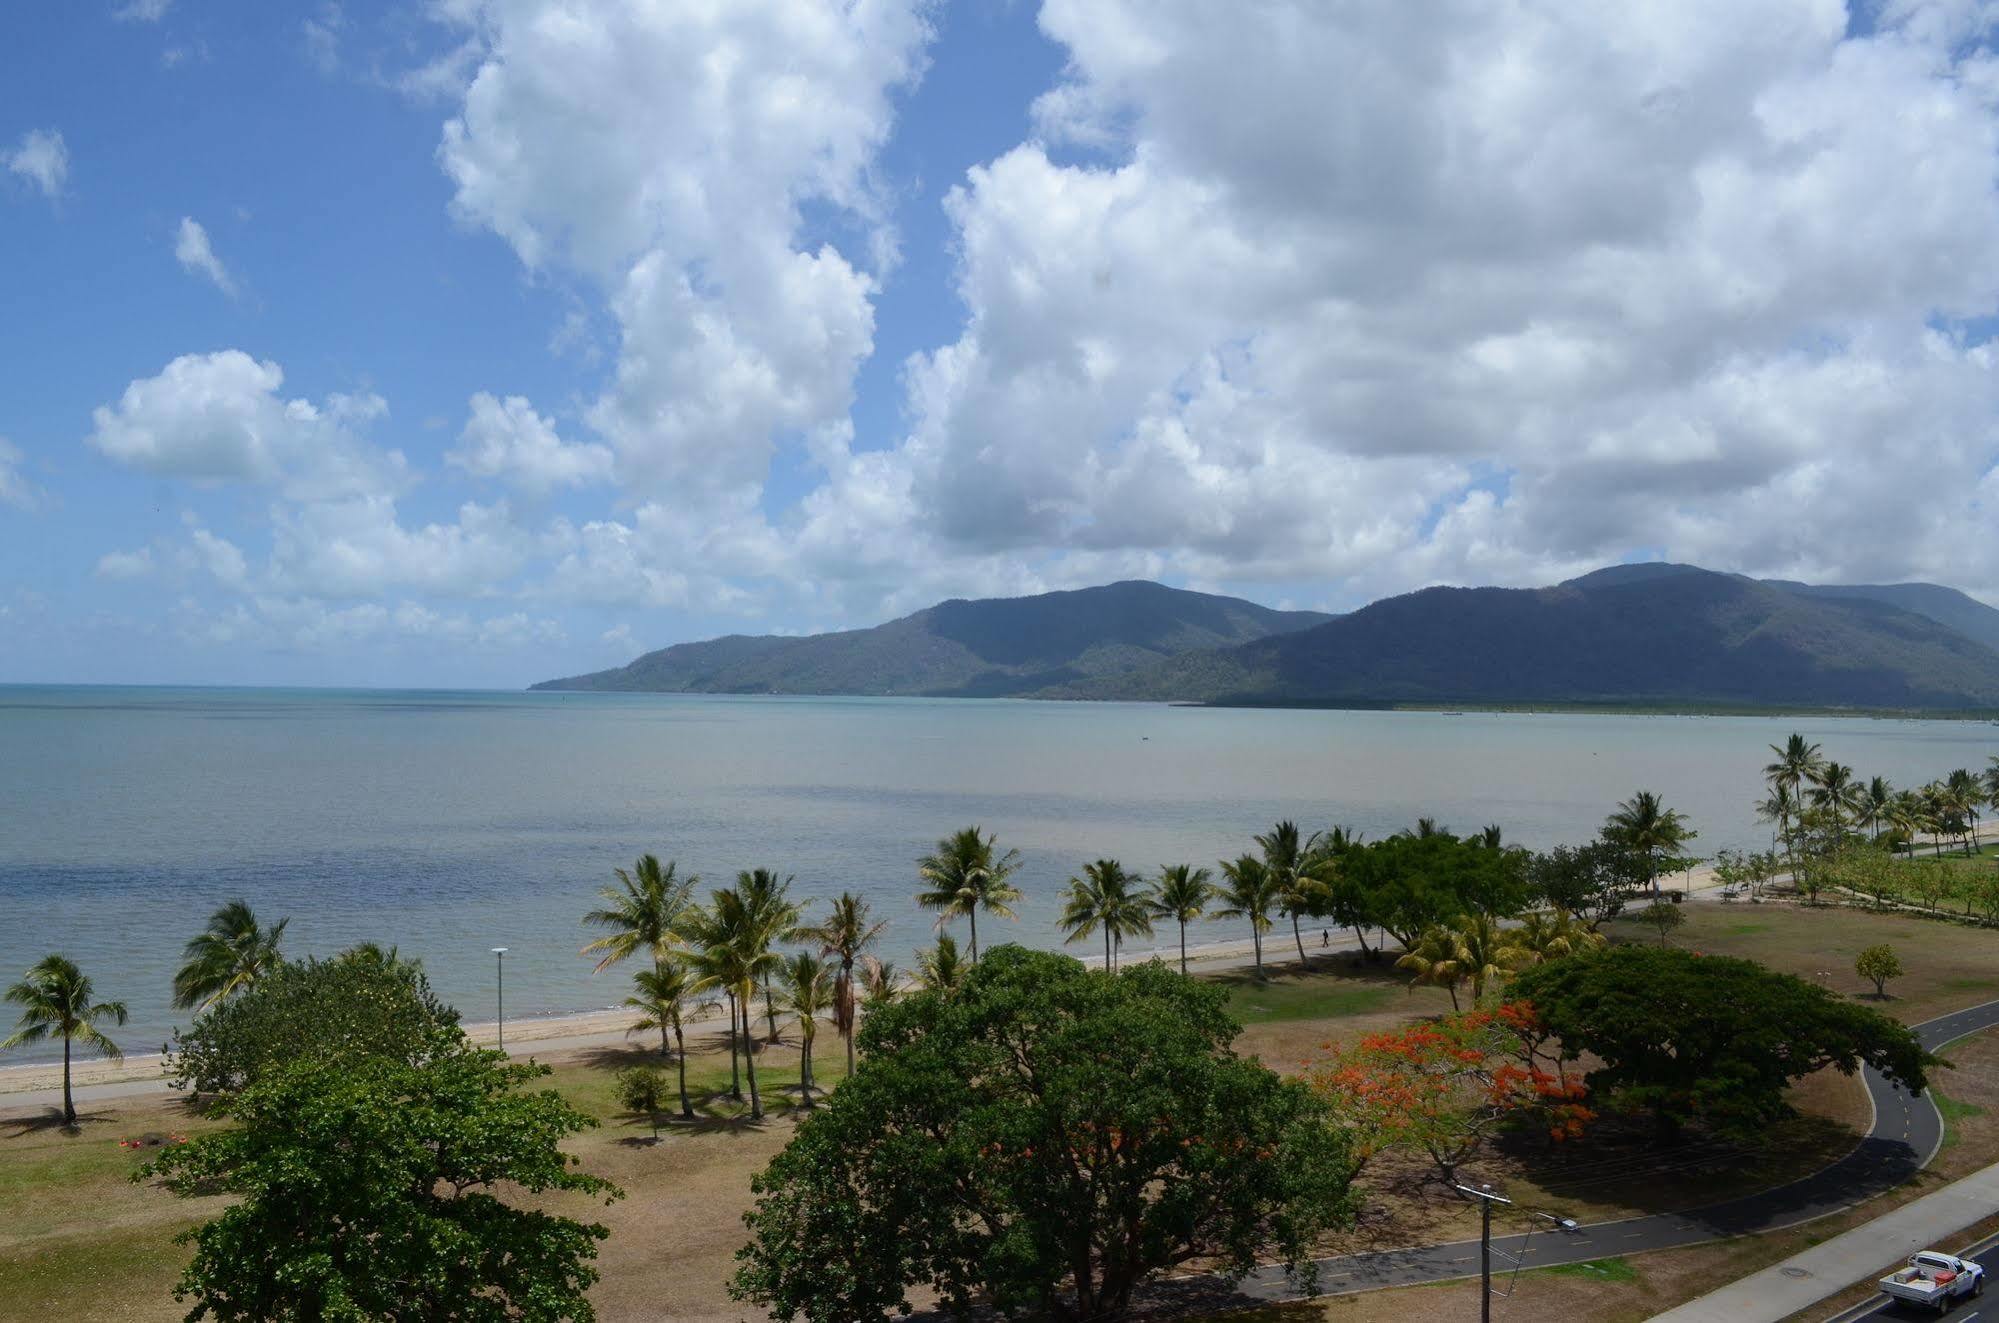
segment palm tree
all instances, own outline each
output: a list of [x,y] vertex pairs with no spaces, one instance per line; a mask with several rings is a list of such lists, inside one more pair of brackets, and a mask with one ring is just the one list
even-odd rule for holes
[[921,951],[917,955],[918,971],[917,978],[920,985],[927,990],[950,992],[960,986],[966,976],[967,968],[954,938],[948,933],[940,933],[935,948]]
[[1226,882],[1217,892],[1217,897],[1226,907],[1213,912],[1213,919],[1248,918],[1253,933],[1255,976],[1259,981],[1265,977],[1262,956],[1262,935],[1272,926],[1269,914],[1283,903],[1281,893],[1263,861],[1255,856],[1244,854],[1234,861],[1222,861],[1220,867]]
[[1772,823],[1774,828],[1772,840],[1773,849],[1780,840],[1788,852],[1790,844],[1790,823],[1799,808],[1793,791],[1784,786],[1775,784],[1767,796],[1756,805],[1757,820]]
[[1854,770],[1851,766],[1829,761],[1823,764],[1813,778],[1813,789],[1810,796],[1814,805],[1828,810],[1836,823],[1841,823],[1850,812],[1858,818],[1863,791],[1854,781]]
[[[738,872],[737,889],[743,896],[749,915],[749,928],[761,935],[763,948],[798,940],[808,935],[799,924],[803,906],[789,898],[789,889],[794,877],[787,875],[781,879],[771,870],[760,868]],[[776,1002],[771,980],[778,965],[774,960],[765,966],[761,982],[767,1017],[767,1041],[774,1044],[778,1039]]]
[[978,911],[984,910],[1005,918],[1016,918],[1011,906],[1022,894],[1006,880],[1020,867],[1019,852],[1010,848],[1002,855],[996,855],[996,837],[974,825],[939,840],[935,851],[918,860],[918,873],[927,886],[916,895],[919,906],[940,911],[939,927],[961,914],[970,920],[970,959],[976,964],[978,953],[976,925]]
[[632,956],[644,953],[660,969],[695,909],[692,894],[699,877],[677,878],[675,862],[662,863],[653,853],[639,856],[632,870],[614,869],[615,883],[599,890],[605,907],[587,913],[581,922],[608,931],[582,948],[582,954],[599,956],[594,972],[600,972]]
[[182,966],[173,981],[174,1003],[178,1008],[206,1010],[241,990],[283,963],[279,947],[289,918],[281,920],[266,931],[261,928],[250,906],[240,898],[224,905],[211,916],[205,930],[186,944]]
[[1983,775],[1984,784],[1988,804],[1995,812],[1999,812],[1999,755],[1994,755],[1989,758],[1990,765]]
[[1410,970],[1414,976],[1413,982],[1444,986],[1450,995],[1454,1011],[1460,1008],[1456,987],[1466,979],[1463,956],[1455,933],[1441,925],[1432,925],[1420,934],[1416,943],[1396,961],[1396,968]]
[[678,1068],[678,1082],[682,1117],[689,1120],[693,1116],[686,1084],[686,1053],[684,1037],[684,1016],[687,1012],[705,1010],[715,1005],[710,1000],[689,1005],[697,978],[695,971],[681,961],[670,959],[651,969],[634,973],[635,995],[625,998],[624,1005],[640,1014],[627,1033],[658,1031],[661,1037],[660,1056],[668,1056],[668,1032],[672,1033]]
[[786,1010],[797,1018],[801,1036],[801,1057],[800,1086],[804,1106],[809,1109],[814,1106],[812,1056],[817,1028],[817,1019],[830,1008],[834,969],[819,956],[810,952],[797,952],[782,967],[786,998]]
[[1472,984],[1474,1002],[1481,1000],[1488,982],[1497,982],[1515,967],[1520,958],[1512,938],[1491,916],[1481,913],[1459,914],[1453,926],[1453,935],[1459,950],[1462,970]]
[[1965,854],[1970,855],[1975,852],[1974,845],[1977,836],[1981,805],[1985,793],[1980,778],[1969,770],[1960,768],[1952,771],[1945,780],[1945,789],[1954,812],[1965,829],[1963,835]]
[[1265,865],[1280,893],[1282,910],[1291,919],[1301,967],[1309,967],[1300,929],[1300,917],[1305,914],[1321,911],[1328,896],[1328,881],[1333,865],[1320,849],[1318,837],[1302,838],[1296,823],[1283,819],[1269,831],[1254,838],[1262,852]]
[[1792,844],[1791,823],[1800,808],[1803,785],[1815,776],[1822,762],[1819,745],[1806,741],[1802,734],[1792,733],[1783,746],[1769,746],[1776,759],[1763,770],[1774,796],[1764,804],[1779,809],[1777,821],[1795,875],[1795,851]]
[[1659,893],[1657,875],[1661,858],[1675,853],[1696,835],[1678,811],[1666,808],[1658,795],[1650,791],[1640,790],[1630,799],[1621,803],[1605,823],[1604,836],[1645,855],[1648,867],[1648,881],[1655,898]]
[[754,874],[739,874],[739,886],[713,892],[711,905],[689,934],[697,949],[694,960],[698,975],[694,988],[718,987],[731,997],[732,1081],[734,1073],[733,1035],[739,1022],[743,1036],[743,1068],[750,1095],[752,1121],[763,1117],[751,1042],[751,997],[782,959],[771,947],[794,923],[797,908],[773,899],[771,890],[760,883],[746,891],[743,884],[754,880]]
[[1941,857],[1941,842],[1951,823],[1951,808],[1945,787],[1942,782],[1932,781],[1921,788],[1919,793],[1922,805],[1920,824],[1925,831],[1932,835],[1932,842],[1937,856]]
[[1886,820],[1895,797],[1895,792],[1886,778],[1878,775],[1872,777],[1860,794],[1858,802],[1860,821],[1869,828],[1875,840],[1880,839],[1882,823]]
[[1069,879],[1067,901],[1059,921],[1071,943],[1085,939],[1101,928],[1105,943],[1106,970],[1115,970],[1117,952],[1126,936],[1151,934],[1150,893],[1132,887],[1140,880],[1114,859],[1101,859],[1084,867],[1082,877]]
[[897,1000],[902,993],[902,976],[892,961],[885,961],[871,955],[864,958],[862,969],[863,1004],[871,1009],[888,1005]]
[[832,994],[835,1025],[845,1044],[847,1075],[854,1071],[854,1036],[857,1024],[856,964],[889,926],[887,921],[873,921],[868,901],[844,891],[833,903],[827,919],[807,932],[807,937],[821,944],[820,955],[839,959]]
[[1928,812],[1922,792],[1912,789],[1904,789],[1896,792],[1887,814],[1891,826],[1898,832],[1904,835],[1906,852],[1912,857],[1915,849],[1915,836],[1922,830]]
[[1150,897],[1151,910],[1155,918],[1175,920],[1179,928],[1180,964],[1183,975],[1187,974],[1186,927],[1188,923],[1200,918],[1207,903],[1215,895],[1210,870],[1183,864],[1162,866]]
[[1506,944],[1515,954],[1515,966],[1525,967],[1601,948],[1607,941],[1604,935],[1591,929],[1564,910],[1557,909],[1551,912],[1534,912],[1525,916],[1517,927],[1507,934]]
[[72,961],[59,954],[49,954],[27,971],[25,977],[6,991],[3,1000],[24,1008],[14,1033],[0,1044],[0,1050],[42,1042],[55,1033],[63,1040],[63,1124],[74,1127],[77,1120],[71,1085],[72,1042],[82,1043],[104,1058],[120,1060],[122,1052],[96,1025],[104,1018],[122,1026],[129,1017],[124,1002],[95,1002],[92,982]]

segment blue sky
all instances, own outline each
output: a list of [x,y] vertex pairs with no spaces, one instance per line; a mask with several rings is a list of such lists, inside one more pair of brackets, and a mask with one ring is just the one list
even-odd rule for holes
[[1992,597],[1999,584],[1991,351],[1963,331],[1999,314],[1990,16],[1982,6],[1915,2],[1853,14],[1823,0],[1775,0],[1751,23],[1702,2],[1583,16],[1552,2],[1413,26],[1397,4],[1264,6],[1228,22],[1203,3],[632,4],[498,0],[319,5],[87,0],[9,8],[0,32],[0,681],[506,685],[607,665],[683,637],[866,624],[949,595],[1028,592],[1140,575],[1287,604],[1341,607],[1434,582],[1540,583],[1636,554],[1819,580],[1931,577]]

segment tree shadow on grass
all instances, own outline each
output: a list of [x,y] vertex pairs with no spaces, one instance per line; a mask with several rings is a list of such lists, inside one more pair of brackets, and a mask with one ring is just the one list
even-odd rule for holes
[[8,1128],[7,1138],[18,1138],[33,1134],[55,1131],[81,1137],[85,1127],[106,1124],[115,1119],[111,1112],[79,1110],[76,1123],[66,1123],[61,1107],[51,1106],[33,1115],[10,1117],[0,1123]]

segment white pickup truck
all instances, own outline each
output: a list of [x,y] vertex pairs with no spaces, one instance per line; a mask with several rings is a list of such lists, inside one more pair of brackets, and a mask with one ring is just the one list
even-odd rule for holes
[[1979,1264],[1955,1256],[1926,1250],[1911,1256],[1905,1268],[1879,1280],[1878,1285],[1883,1293],[1894,1298],[1933,1308],[1939,1314],[1947,1313],[1958,1300],[1982,1295],[1985,1272]]

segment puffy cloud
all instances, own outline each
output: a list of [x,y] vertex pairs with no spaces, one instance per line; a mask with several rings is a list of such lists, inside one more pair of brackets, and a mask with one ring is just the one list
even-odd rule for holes
[[501,479],[527,493],[541,495],[555,488],[608,481],[612,473],[612,452],[598,443],[569,443],[560,439],[551,421],[535,412],[527,398],[509,395],[504,401],[482,391],[470,397],[468,420],[461,434],[459,447],[446,456],[448,461],[477,476]]
[[[456,6],[479,51],[475,59],[456,53],[427,73],[471,67],[457,115],[446,125],[439,158],[455,187],[454,212],[504,238],[531,269],[575,272],[604,293],[623,340],[613,382],[589,417],[616,449],[625,479],[645,493],[754,494],[780,436],[842,425],[850,404],[854,374],[872,348],[875,275],[894,248],[871,167],[892,126],[891,92],[916,77],[929,33],[922,0],[871,0],[839,7],[759,0],[707,7],[489,0]],[[825,237],[833,226],[860,232],[862,253],[845,253]]]
[[150,576],[156,568],[150,547],[143,547],[130,552],[116,551],[107,553],[100,557],[95,567],[95,572],[98,577],[114,580],[134,580]]
[[182,217],[177,228],[175,254],[181,266],[190,272],[204,276],[232,299],[237,295],[237,286],[232,276],[214,252],[205,228],[191,217]]
[[172,6],[172,0],[130,0],[130,2],[114,9],[114,18],[120,21],[158,23]]
[[10,172],[33,185],[47,198],[59,198],[65,189],[69,170],[69,154],[62,134],[54,130],[30,130],[24,134],[14,149],[0,157]]
[[388,492],[404,480],[403,456],[366,445],[358,431],[386,414],[386,403],[379,396],[332,394],[319,404],[280,396],[284,373],[274,361],[259,361],[234,349],[175,358],[157,376],[131,381],[116,405],[95,408],[89,444],[116,461],[155,474],[210,482],[237,481],[277,484],[292,500],[334,499]]
[[274,509],[270,587],[276,591],[319,598],[365,598],[398,588],[449,597],[478,597],[496,594],[542,549],[543,541],[517,524],[506,502],[489,505],[467,502],[458,509],[456,521],[404,526],[391,496],[377,494]]

